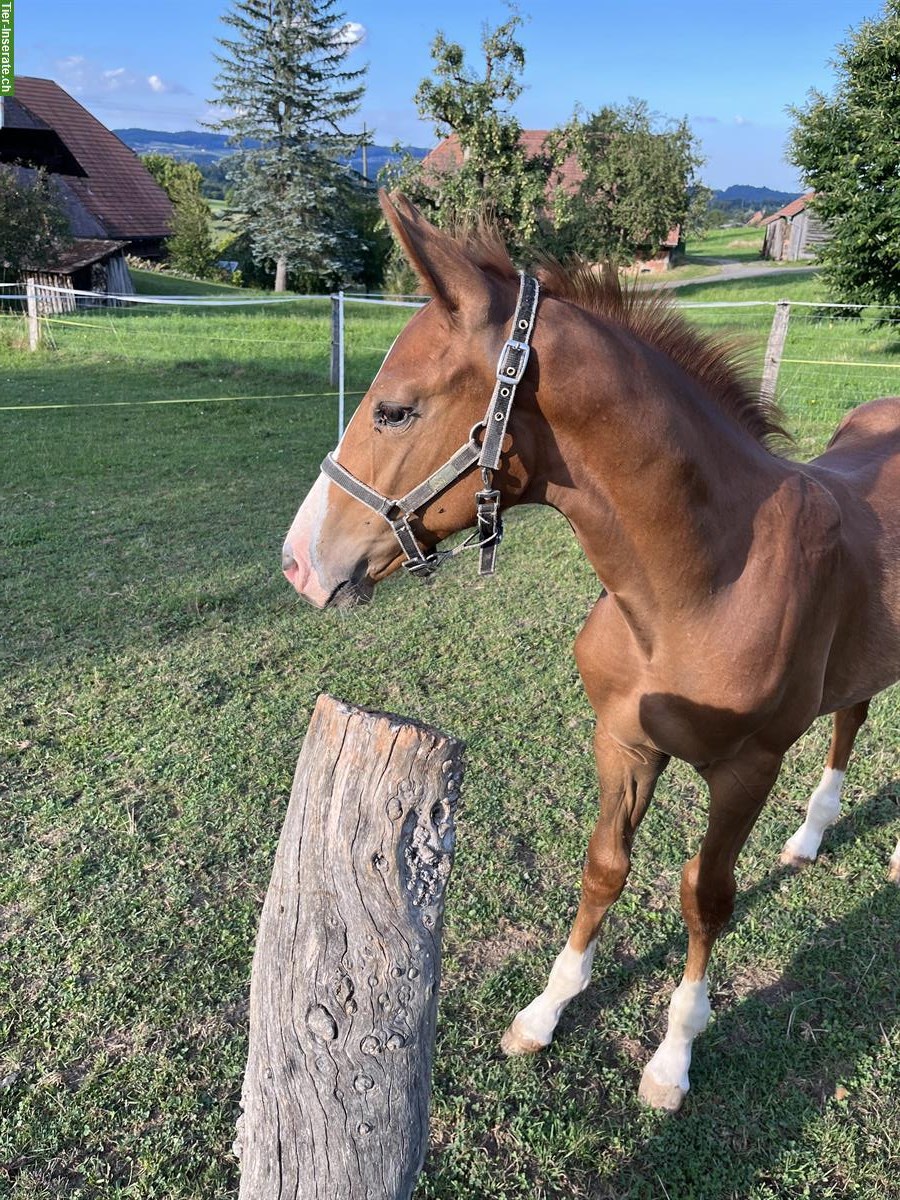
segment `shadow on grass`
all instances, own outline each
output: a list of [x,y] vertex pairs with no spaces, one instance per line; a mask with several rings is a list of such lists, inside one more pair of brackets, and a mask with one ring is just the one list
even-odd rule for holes
[[[846,1138],[850,1157],[866,1146],[866,1168],[876,1180],[889,1179],[888,1109],[900,1081],[900,1064],[889,1042],[899,1022],[897,967],[900,891],[882,877],[873,893],[833,921],[819,910],[804,909],[811,930],[802,947],[780,971],[747,967],[734,979],[712,969],[714,1021],[696,1043],[691,1091],[680,1114],[672,1117],[646,1110],[636,1098],[640,1072],[664,1032],[665,1006],[655,1002],[654,1028],[649,1029],[641,990],[669,994],[683,959],[686,935],[669,933],[641,955],[618,957],[612,944],[597,959],[594,985],[570,1006],[560,1024],[553,1050],[524,1067],[505,1065],[510,1088],[525,1097],[523,1070],[528,1075],[532,1121],[536,1130],[548,1113],[570,1123],[567,1136],[574,1149],[552,1156],[525,1141],[517,1149],[534,1173],[535,1195],[551,1198],[576,1195],[598,1200],[719,1199],[750,1196],[893,1195],[880,1181],[868,1187],[848,1158],[843,1179],[839,1138]],[[828,834],[827,857],[835,869],[848,842],[895,819],[900,779],[851,809]],[[759,921],[767,899],[790,888],[792,870],[777,865],[766,878],[739,894],[732,927],[736,934]],[[514,1173],[501,1142],[489,1146],[498,1178]],[[444,1162],[434,1160],[431,1196],[445,1196]],[[510,1125],[524,1123],[512,1096],[499,1102]],[[643,1045],[620,1033],[626,1023],[645,1032]],[[815,1147],[824,1138],[831,1139],[820,1164]],[[883,871],[894,842],[884,838]],[[548,1168],[563,1170],[566,1182],[551,1179]],[[461,995],[441,1009],[465,1007]],[[828,861],[808,870],[830,872]],[[509,967],[519,992],[518,966]]]

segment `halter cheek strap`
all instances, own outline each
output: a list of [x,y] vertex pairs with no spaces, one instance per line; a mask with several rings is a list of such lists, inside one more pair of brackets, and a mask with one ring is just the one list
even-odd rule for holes
[[[399,499],[387,498],[359,480],[337,462],[331,452],[320,465],[322,472],[350,495],[383,517],[391,527],[406,557],[403,566],[411,572],[426,578],[434,574],[441,562],[465,549],[478,547],[480,551],[479,575],[494,574],[497,551],[503,532],[500,510],[500,492],[491,486],[493,472],[498,468],[503,444],[517,389],[526,371],[539,298],[539,283],[531,276],[520,272],[520,284],[511,337],[505,342],[497,364],[495,384],[485,417],[472,429],[468,442],[423,482]],[[476,493],[476,530],[467,540],[453,550],[423,552],[409,524],[411,518],[476,465],[482,468],[483,489]],[[485,433],[480,443],[476,438],[481,429]]]

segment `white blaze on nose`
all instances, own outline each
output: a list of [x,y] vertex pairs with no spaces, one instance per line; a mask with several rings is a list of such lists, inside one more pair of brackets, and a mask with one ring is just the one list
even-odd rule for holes
[[292,556],[297,566],[297,574],[291,576],[291,582],[298,592],[318,607],[324,606],[331,592],[320,576],[319,544],[324,517],[327,510],[330,482],[325,475],[320,474],[297,513],[285,540],[285,551]]

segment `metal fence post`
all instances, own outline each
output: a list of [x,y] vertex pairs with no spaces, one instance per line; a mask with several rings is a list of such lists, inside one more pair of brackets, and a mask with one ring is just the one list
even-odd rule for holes
[[776,303],[773,319],[766,350],[761,388],[762,396],[775,398],[780,364],[788,330],[790,311],[790,302],[784,298]]
[[338,303],[337,331],[338,339],[338,378],[337,382],[338,392],[338,441],[343,436],[345,421],[345,352],[344,319],[345,315],[344,304],[344,292],[339,290],[337,299]]
[[38,349],[40,341],[40,329],[36,285],[34,279],[28,277],[26,284],[27,317],[29,341],[29,349],[33,352]]
[[332,388],[337,388],[338,382],[340,357],[339,350],[340,298],[339,294],[331,294],[331,347],[330,370],[330,384]]

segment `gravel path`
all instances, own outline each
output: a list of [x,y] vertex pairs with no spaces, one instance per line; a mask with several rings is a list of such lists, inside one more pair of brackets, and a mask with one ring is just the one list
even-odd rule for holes
[[789,278],[796,275],[809,275],[815,273],[819,268],[815,266],[787,267],[772,266],[761,263],[730,262],[722,259],[721,270],[712,274],[667,282],[662,280],[660,286],[664,288],[677,288],[702,284],[725,282],[730,280],[766,276],[783,275]]

